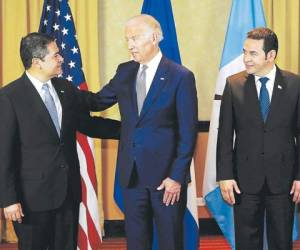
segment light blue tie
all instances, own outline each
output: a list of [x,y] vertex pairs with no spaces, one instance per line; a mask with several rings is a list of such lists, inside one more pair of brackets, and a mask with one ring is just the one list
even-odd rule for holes
[[266,121],[270,107],[270,100],[268,91],[266,87],[266,84],[269,79],[270,78],[264,77],[263,77],[258,80],[261,82],[261,85],[259,99],[261,112],[264,122],[266,122]]
[[45,100],[44,101],[45,105],[47,108],[53,122],[57,131],[57,132],[60,137],[60,128],[59,123],[58,116],[56,108],[55,103],[51,94],[50,95],[49,86],[48,84],[43,84],[42,89],[44,92],[44,96]]

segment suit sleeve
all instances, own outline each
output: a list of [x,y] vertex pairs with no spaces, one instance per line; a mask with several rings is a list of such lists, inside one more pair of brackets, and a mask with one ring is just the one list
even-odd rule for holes
[[10,101],[8,97],[1,92],[0,95],[0,133],[0,197],[0,207],[4,207],[3,208],[18,202],[16,183],[17,175],[16,159],[14,159],[14,153],[17,154],[15,148],[17,137],[17,123],[14,110]]
[[72,90],[75,97],[78,116],[77,126],[77,130],[86,135],[90,137],[96,138],[107,139],[120,139],[120,130],[121,122],[116,120],[108,119],[103,118],[99,116],[90,116],[90,108],[86,102],[85,98],[89,95],[94,95],[92,92],[82,91],[71,85]]
[[111,79],[109,83],[102,88],[98,93],[93,93],[89,91],[80,91],[79,96],[80,94],[80,99],[81,105],[83,105],[87,110],[92,111],[102,111],[112,106],[117,103],[117,92],[115,86],[118,81],[118,73],[119,67],[116,74],[113,79]]
[[186,183],[186,179],[188,171],[190,166],[191,160],[193,156],[195,143],[197,134],[198,112],[197,93],[195,85],[195,80],[194,76],[192,72],[188,72],[188,73],[184,75],[182,79],[177,92],[176,101],[176,105],[178,128],[178,133],[177,152],[176,157],[173,163],[169,177],[174,180],[180,183]]
[[101,117],[95,116],[91,116],[87,113],[83,114],[81,114],[79,118],[79,124],[78,129],[81,133],[85,134],[90,137],[96,138],[107,139],[119,139],[120,137],[120,132],[121,122],[116,120],[110,119],[106,119]]
[[218,136],[217,143],[217,162],[216,167],[217,181],[223,180],[234,179],[233,168],[233,136],[234,132],[233,125],[233,113],[232,96],[231,85],[227,82],[223,93],[221,105],[220,109],[219,122]]

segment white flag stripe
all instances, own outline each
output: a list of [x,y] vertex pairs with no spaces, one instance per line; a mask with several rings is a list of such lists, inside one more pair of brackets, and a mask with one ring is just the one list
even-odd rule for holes
[[98,207],[98,200],[92,184],[90,179],[88,175],[86,161],[85,155],[81,148],[79,144],[77,144],[77,150],[78,154],[80,161],[80,172],[86,186],[87,198],[87,202],[88,210],[98,232],[100,236],[101,234],[100,226],[99,222]]
[[[214,190],[218,185],[216,181],[216,168],[211,168],[208,166],[216,166],[216,152],[218,131],[219,121],[219,114],[220,110],[221,100],[214,100],[213,102],[211,119],[209,133],[208,141],[206,158],[204,175],[203,184],[203,195],[206,196],[210,192]],[[240,55],[232,61],[220,69],[218,76],[216,87],[216,95],[222,95],[226,82],[226,78],[232,75],[242,71],[245,69],[243,62],[243,55]]]
[[[79,214],[82,216],[79,216],[79,223],[82,229],[86,235],[88,235],[87,232],[87,228],[86,213],[86,209],[82,201],[80,204]],[[88,246],[88,250],[93,250],[90,245],[89,241],[87,242]],[[77,250],[81,250],[80,249],[77,245]]]
[[93,155],[94,157],[95,155],[94,143],[93,138],[87,137],[88,145],[89,143],[89,148],[90,148]]
[[219,72],[217,81],[216,85],[216,89],[215,94],[220,95],[222,95],[225,87],[226,82],[226,78],[232,75],[240,72],[246,69],[245,68],[243,61],[243,54],[241,54],[233,60],[221,68]]
[[187,207],[189,210],[198,226],[199,228],[198,219],[198,214],[197,201],[196,184],[195,173],[194,160],[192,160],[190,168],[191,181],[188,186],[187,193]]

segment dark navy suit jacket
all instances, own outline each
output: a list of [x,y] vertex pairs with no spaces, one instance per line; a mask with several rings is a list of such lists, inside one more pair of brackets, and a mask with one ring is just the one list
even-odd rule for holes
[[194,149],[195,142],[197,131],[197,97],[194,77],[193,73],[184,67],[162,57],[162,58],[146,98],[140,115],[138,115],[136,91],[136,77],[139,67],[139,63],[132,61],[120,64],[115,75],[107,85],[98,93],[93,95],[90,99],[90,107],[95,110],[104,109],[118,102],[122,121],[121,130],[121,137],[119,147],[117,165],[120,175],[120,182],[123,187],[128,187],[134,166],[136,166],[139,182],[146,187],[158,187],[164,178],[169,177],[178,182],[184,184],[190,181],[189,168]]

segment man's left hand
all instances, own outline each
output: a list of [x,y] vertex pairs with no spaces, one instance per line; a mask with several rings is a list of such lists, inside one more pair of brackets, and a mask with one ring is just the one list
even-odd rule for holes
[[293,200],[295,203],[299,203],[300,201],[300,181],[298,180],[294,180],[291,191],[290,190],[290,194],[293,194]]
[[163,202],[167,207],[170,203],[172,205],[176,202],[178,202],[180,198],[181,184],[175,181],[168,177],[167,178],[163,180],[161,184],[157,189],[157,190],[161,190],[165,189],[164,195],[163,198]]

